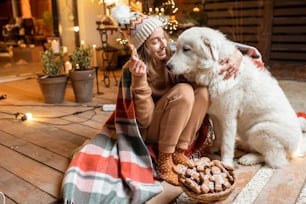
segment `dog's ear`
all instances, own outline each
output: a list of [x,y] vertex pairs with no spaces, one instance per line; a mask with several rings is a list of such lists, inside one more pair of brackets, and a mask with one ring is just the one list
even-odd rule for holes
[[199,59],[199,69],[208,69],[212,67],[217,61],[218,63],[218,54],[214,49],[212,46],[212,45],[208,39],[204,37],[202,37],[200,43],[199,42],[200,49],[198,54],[199,56],[198,61]]
[[219,59],[219,47],[216,42],[215,40],[209,40],[207,37],[203,36],[202,39],[202,43],[203,41],[202,47],[204,51],[204,53],[210,53],[211,57],[214,61],[218,61]]

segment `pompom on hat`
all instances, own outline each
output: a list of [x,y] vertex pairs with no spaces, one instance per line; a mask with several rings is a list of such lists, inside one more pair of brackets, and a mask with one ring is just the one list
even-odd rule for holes
[[141,13],[134,12],[130,12],[130,10],[128,6],[122,5],[120,5],[115,7],[111,9],[112,16],[116,21],[121,29],[122,30],[126,32],[129,43],[133,44],[137,50],[147,39],[157,28],[162,27],[163,27],[163,24],[158,18],[150,16],[145,15]]

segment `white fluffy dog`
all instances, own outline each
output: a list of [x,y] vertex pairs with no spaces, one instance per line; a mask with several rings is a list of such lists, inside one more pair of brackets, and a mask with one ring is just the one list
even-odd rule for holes
[[213,121],[216,140],[212,148],[213,152],[221,150],[221,160],[226,163],[233,166],[233,161],[236,135],[241,139],[242,147],[249,152],[237,161],[242,164],[249,165],[264,162],[273,168],[280,168],[288,163],[288,159],[295,156],[299,148],[302,132],[296,114],[278,83],[270,74],[267,70],[259,69],[248,56],[244,56],[237,77],[224,80],[224,75],[219,74],[220,70],[224,65],[220,65],[219,61],[226,58],[234,52],[235,48],[234,43],[230,41],[220,32],[213,29],[202,27],[195,27],[187,30],[182,33],[177,40],[176,51],[167,64],[167,68],[175,74],[182,74],[190,81],[203,86],[207,86],[209,91],[211,103],[208,112]]

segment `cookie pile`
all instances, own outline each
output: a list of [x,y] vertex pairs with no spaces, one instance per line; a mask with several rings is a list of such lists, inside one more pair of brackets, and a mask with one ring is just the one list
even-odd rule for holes
[[188,166],[188,167],[181,164],[174,167],[174,171],[179,175],[179,180],[182,185],[189,190],[196,194],[209,194],[218,193],[226,191],[231,188],[235,181],[234,170],[231,166],[229,166],[218,160],[211,160],[207,157],[203,157],[199,159],[192,159],[192,165]]

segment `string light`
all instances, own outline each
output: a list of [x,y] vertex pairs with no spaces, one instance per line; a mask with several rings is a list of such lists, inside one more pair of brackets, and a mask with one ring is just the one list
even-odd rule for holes
[[12,114],[15,115],[15,119],[18,120],[19,119],[23,121],[26,121],[28,118],[26,114],[17,112],[18,113]]
[[169,0],[163,3],[161,8],[155,8],[155,13],[154,13],[152,8],[149,8],[149,12],[148,15],[154,15],[158,17],[162,22],[164,24],[164,28],[171,36],[176,31],[179,25],[178,21],[175,18],[175,14],[178,10],[178,9],[175,4],[174,0]]
[[[103,107],[99,105],[95,106],[87,106],[82,105],[81,107],[85,107],[90,108],[85,110],[80,111],[76,111],[72,113],[67,114],[58,116],[51,116],[37,117],[37,116],[34,118],[31,112],[24,113],[18,112],[14,113],[10,113],[2,111],[0,111],[1,114],[4,114],[14,116],[15,120],[27,121],[28,119],[29,121],[33,120],[36,122],[37,122],[54,125],[66,125],[74,123],[79,123],[87,121],[93,118],[94,115],[96,115],[96,111],[94,110],[99,109]],[[75,122],[71,121],[67,123],[53,123],[44,121],[38,119],[63,119],[66,117],[74,115],[78,115],[90,111],[94,112],[93,113],[90,117],[82,121]],[[1,106],[28,106],[26,105],[0,105]],[[1,116],[0,120],[4,120],[11,119],[13,118],[2,118]],[[68,104],[68,107],[75,107],[79,107],[79,105],[73,106],[74,105],[70,106]],[[37,106],[35,105],[28,105],[31,106]],[[67,106],[61,106],[63,107],[67,107]]]
[[79,32],[80,29],[79,26],[74,26],[74,32]]

